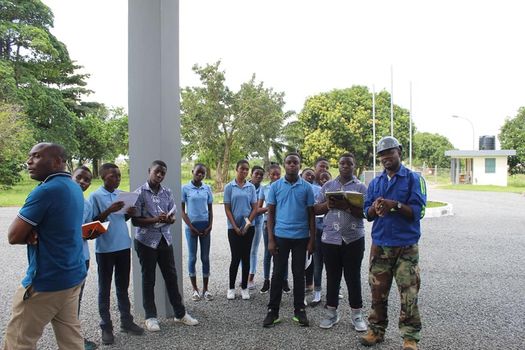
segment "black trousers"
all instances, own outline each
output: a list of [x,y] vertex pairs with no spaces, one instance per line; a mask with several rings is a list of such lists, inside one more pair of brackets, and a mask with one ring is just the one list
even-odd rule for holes
[[147,246],[136,240],[134,242],[135,248],[141,265],[142,279],[143,305],[145,312],[145,318],[157,318],[157,311],[155,303],[154,290],[156,275],[156,266],[158,264],[165,282],[168,297],[173,308],[176,318],[180,318],[184,316],[186,312],[178,286],[177,275],[174,259],[173,250],[167,243],[163,236],[160,242],[156,249]]
[[348,244],[342,243],[342,245],[338,245],[322,243],[322,247],[327,279],[327,305],[338,308],[339,300],[338,296],[343,272],[349,295],[349,301],[350,307],[355,309],[362,308],[361,277],[361,265],[363,257],[365,245],[364,237]]
[[241,282],[241,288],[246,289],[247,287],[250,264],[250,259],[251,247],[255,230],[254,226],[251,226],[245,235],[241,236],[237,235],[233,229],[228,229],[228,237],[231,253],[231,261],[229,269],[229,289],[235,289],[235,282],[240,262],[242,261]]
[[120,314],[121,325],[127,325],[131,323],[133,318],[130,312],[130,303],[128,291],[130,276],[130,267],[131,263],[130,258],[130,249],[123,250],[107,253],[96,253],[96,257],[98,268],[98,284],[99,288],[98,295],[98,302],[99,312],[101,319],[100,326],[102,329],[113,330],[110,312],[110,296],[113,271],[115,275],[115,283],[118,307]]
[[270,301],[267,307],[275,312],[279,311],[282,295],[282,289],[285,272],[288,266],[288,259],[291,251],[292,259],[293,289],[294,299],[294,310],[304,309],[305,281],[305,269],[306,247],[310,238],[298,239],[291,239],[275,237],[276,242],[278,249],[278,253],[274,258],[274,263],[270,291]]

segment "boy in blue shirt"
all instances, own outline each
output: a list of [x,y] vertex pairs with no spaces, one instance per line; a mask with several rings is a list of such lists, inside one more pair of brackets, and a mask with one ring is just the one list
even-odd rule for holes
[[[92,178],[92,174],[90,169],[86,166],[82,165],[75,170],[72,175],[72,179],[77,183],[78,183],[84,193],[88,189],[91,184]],[[91,222],[92,216],[92,208],[90,202],[84,199],[83,223]],[[89,246],[86,238],[82,238],[83,242],[83,252],[85,260],[86,270],[89,270],[90,262],[90,257]],[[84,350],[96,349],[97,345],[93,342],[88,340],[89,339],[84,338]],[[78,313],[80,317],[80,310],[82,299],[83,294],[85,286],[85,280],[81,288],[79,296],[78,309]],[[89,239],[94,239],[98,237],[98,233],[94,229]]]
[[102,344],[114,344],[113,329],[110,312],[110,295],[113,270],[115,271],[115,284],[121,323],[121,332],[142,335],[144,330],[133,322],[133,317],[130,312],[130,302],[128,292],[131,263],[131,242],[126,221],[133,212],[133,208],[129,208],[127,214],[116,214],[125,204],[121,201],[115,202],[117,195],[121,191],[117,189],[120,184],[121,176],[119,168],[115,164],[105,163],[100,168],[99,172],[104,184],[89,196],[93,211],[93,221],[98,220],[102,222],[109,220],[110,224],[106,233],[97,238],[95,242],[95,249],[98,268],[98,279],[99,289],[98,296],[99,312],[101,319],[100,326],[102,330]]
[[292,268],[294,287],[294,315],[293,320],[297,322],[302,326],[308,326],[309,324],[304,307],[304,294],[305,264],[306,252],[312,254],[314,250],[315,238],[314,194],[311,185],[302,179],[299,174],[301,164],[300,157],[297,153],[289,153],[285,159],[285,177],[273,183],[270,188],[267,199],[268,207],[268,219],[267,223],[268,235],[268,249],[274,257],[274,272],[272,277],[267,315],[263,322],[263,327],[271,327],[280,322],[279,311],[282,295],[282,286],[290,252],[292,256]]

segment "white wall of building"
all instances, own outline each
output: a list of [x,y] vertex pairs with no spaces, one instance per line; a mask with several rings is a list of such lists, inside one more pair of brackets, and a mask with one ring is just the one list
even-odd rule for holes
[[500,157],[494,156],[496,157],[486,157],[489,158],[496,158],[496,173],[485,173],[485,157],[473,157],[473,185],[488,185],[507,186],[507,156]]

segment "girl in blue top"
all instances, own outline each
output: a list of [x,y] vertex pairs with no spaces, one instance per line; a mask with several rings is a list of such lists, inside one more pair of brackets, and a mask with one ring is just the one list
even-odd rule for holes
[[[206,168],[203,164],[197,163],[192,170],[193,178],[189,183],[183,186],[182,191],[182,217],[186,225],[185,233],[188,246],[188,267],[191,283],[194,291],[192,298],[195,302],[203,298],[208,301],[213,299],[212,295],[208,290],[208,285],[210,269],[210,262],[209,258],[210,246],[210,233],[212,228],[213,218],[213,195],[210,187],[202,182],[206,175]],[[196,261],[197,247],[200,240],[203,283],[202,295],[199,291],[196,279],[196,271],[195,267]]]
[[237,177],[226,185],[224,191],[224,205],[227,218],[228,228],[228,238],[232,256],[229,271],[229,288],[227,292],[227,298],[230,300],[235,299],[235,282],[240,262],[242,261],[241,295],[244,300],[250,299],[249,291],[247,287],[250,264],[250,255],[254,232],[254,228],[252,223],[257,213],[257,198],[255,186],[246,180],[249,170],[249,162],[246,160],[240,160],[236,166]]

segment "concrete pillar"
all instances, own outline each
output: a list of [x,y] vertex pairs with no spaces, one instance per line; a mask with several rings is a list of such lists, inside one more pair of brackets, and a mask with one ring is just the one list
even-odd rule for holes
[[[128,0],[128,45],[128,63],[129,89],[128,93],[130,172],[130,186],[133,191],[147,180],[147,168],[154,159],[161,159],[168,164],[168,172],[163,185],[172,189],[175,196],[178,210],[180,207],[180,144],[179,60],[179,0]],[[160,272],[157,267],[155,298],[159,317],[173,316],[173,310],[168,299]],[[179,286],[182,292],[182,278],[181,219],[179,211],[176,217],[176,223],[171,227],[174,238],[173,246],[179,281]],[[133,253],[134,313],[143,315],[140,265],[135,251]]]

